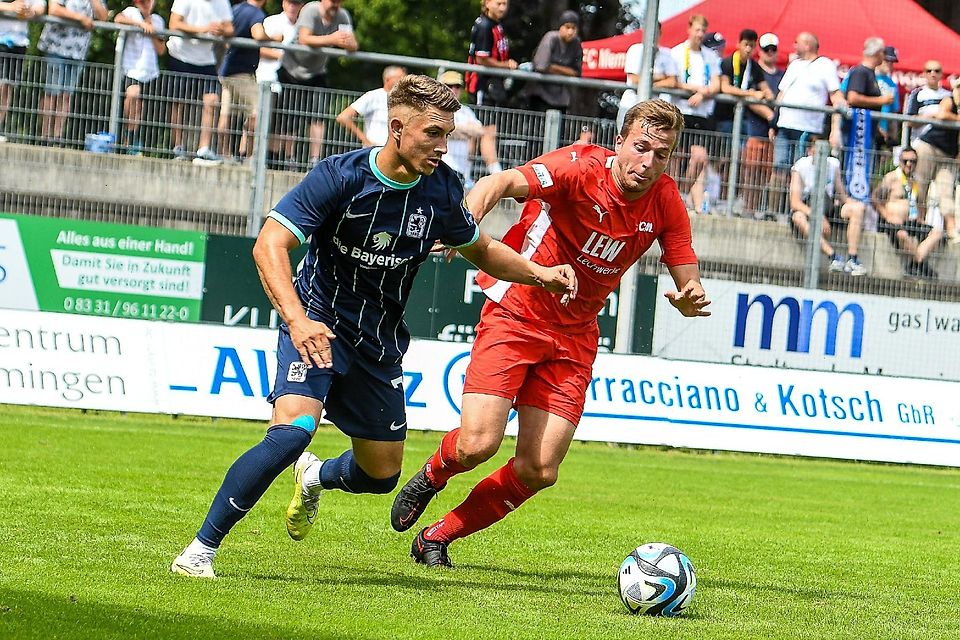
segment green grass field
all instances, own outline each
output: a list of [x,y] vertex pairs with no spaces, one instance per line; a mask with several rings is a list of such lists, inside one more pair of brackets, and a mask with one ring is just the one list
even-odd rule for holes
[[[331,638],[578,638],[736,639],[757,638],[959,638],[960,470],[574,443],[557,485],[493,528],[451,546],[454,571],[433,571],[414,565],[408,556],[412,533],[396,534],[387,523],[392,496],[324,495],[320,526],[301,544],[288,539],[282,520],[293,474],[285,474],[226,541],[217,560],[218,581],[197,581],[168,574],[169,563],[194,534],[229,463],[262,436],[262,423],[0,406],[0,638],[292,638],[308,640]],[[697,569],[699,582],[694,607],[679,619],[629,617],[614,587],[618,564],[632,548],[646,541],[667,541],[686,551]],[[424,517],[428,522],[456,504],[482,475],[476,472],[454,479]],[[438,434],[410,434],[404,480],[436,446]],[[343,451],[347,439],[333,429],[321,429],[310,448],[322,457]],[[508,439],[500,456],[482,469],[503,463],[513,443]]]

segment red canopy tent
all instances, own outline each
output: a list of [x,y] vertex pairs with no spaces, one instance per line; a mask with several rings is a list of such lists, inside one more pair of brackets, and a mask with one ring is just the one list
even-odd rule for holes
[[[779,36],[781,43],[779,54],[780,62],[786,65],[796,35],[803,31],[812,32],[820,40],[820,53],[838,61],[842,65],[851,66],[860,63],[864,39],[876,35],[897,48],[900,60],[896,67],[899,72],[921,72],[926,59],[937,59],[943,64],[945,75],[960,75],[960,35],[939,21],[912,0],[851,0],[839,4],[834,0],[768,0],[764,3],[753,0],[705,0],[662,23],[661,46],[673,46],[686,39],[689,15],[702,14],[709,19],[709,31],[719,32],[727,41],[727,55],[734,49],[739,32],[744,28],[752,28],[760,34],[771,31]],[[583,77],[624,80],[623,65],[626,50],[633,44],[642,41],[642,31],[583,43],[584,56]]]

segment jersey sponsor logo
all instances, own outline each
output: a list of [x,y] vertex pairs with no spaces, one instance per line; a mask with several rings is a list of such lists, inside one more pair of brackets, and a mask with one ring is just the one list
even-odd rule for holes
[[[362,268],[372,269],[377,267],[394,268],[400,267],[413,258],[413,256],[404,257],[371,252],[359,247],[352,247],[345,244],[335,235],[332,239],[333,244],[342,255],[347,256],[359,262]],[[385,245],[389,245],[391,236],[388,233],[384,232],[373,237],[375,244],[378,243],[377,236],[386,236]]]
[[596,212],[598,215],[599,219],[599,223],[603,224],[602,223],[604,215],[607,215],[608,212],[603,210],[599,205],[595,204],[594,203],[593,208]]
[[392,237],[388,232],[381,232],[373,235],[373,247],[378,250],[382,250],[387,248],[390,244]]
[[553,185],[552,177],[549,171],[545,165],[538,163],[531,166],[542,188],[547,188]]
[[650,233],[654,233],[654,227],[652,222],[647,221],[643,221],[638,224],[638,232]]
[[427,226],[427,217],[423,213],[423,208],[418,208],[416,213],[410,215],[408,219],[405,231],[405,235],[412,238],[421,239],[425,237]]
[[581,249],[583,253],[592,257],[609,262],[613,262],[625,246],[625,241],[612,239],[605,235],[593,231]]
[[576,258],[577,263],[578,263],[600,275],[613,275],[618,273],[622,270],[621,267],[608,267],[596,264],[584,256],[581,255]]
[[305,382],[307,373],[308,365],[301,361],[299,361],[290,363],[286,379],[290,382],[300,383]]

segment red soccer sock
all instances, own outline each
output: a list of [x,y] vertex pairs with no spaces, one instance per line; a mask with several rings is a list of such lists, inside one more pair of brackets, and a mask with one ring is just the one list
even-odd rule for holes
[[464,501],[435,524],[428,527],[424,535],[426,539],[449,543],[457,539],[462,538],[492,525],[505,517],[534,494],[518,477],[514,468],[514,457],[478,484]]
[[438,449],[427,462],[426,469],[426,477],[436,489],[442,489],[451,477],[469,470],[457,461],[456,450],[460,429],[458,428],[445,434]]

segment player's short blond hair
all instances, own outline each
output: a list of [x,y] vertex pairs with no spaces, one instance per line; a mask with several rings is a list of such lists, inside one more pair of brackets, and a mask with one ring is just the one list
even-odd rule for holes
[[635,123],[640,122],[647,126],[659,129],[677,131],[677,142],[685,125],[683,115],[676,106],[661,99],[652,99],[637,103],[627,111],[619,134],[625,139]]
[[461,104],[458,99],[445,85],[434,79],[424,75],[407,75],[400,79],[388,95],[388,111],[403,106],[414,108],[418,111],[423,111],[431,107],[447,112],[453,113],[460,109]]

